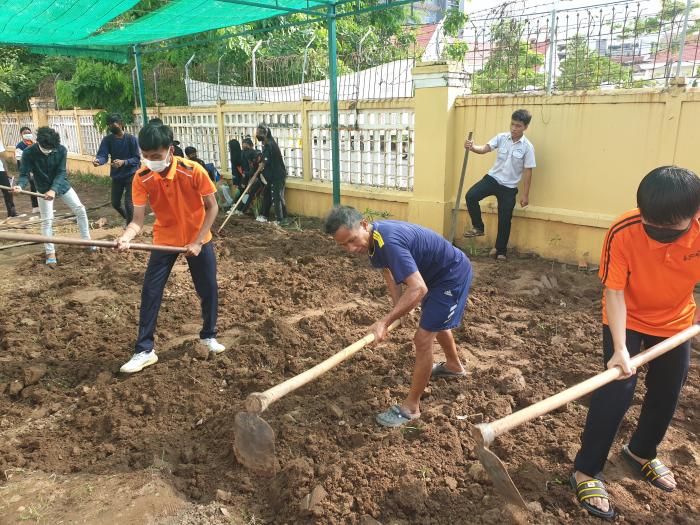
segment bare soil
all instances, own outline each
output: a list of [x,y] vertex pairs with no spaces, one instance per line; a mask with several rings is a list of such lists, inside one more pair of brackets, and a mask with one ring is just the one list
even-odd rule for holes
[[[199,304],[184,260],[178,262],[171,276],[160,313],[156,341],[159,363],[128,378],[117,372],[131,353],[137,330],[141,285],[148,254],[101,252],[91,258],[82,248],[58,247],[59,267],[47,269],[39,246],[0,251],[2,314],[0,325],[0,523],[343,524],[591,523],[575,503],[568,481],[586,414],[586,398],[500,437],[493,446],[534,511],[527,515],[506,508],[478,462],[469,424],[496,419],[572,385],[601,370],[600,285],[595,274],[528,256],[514,256],[504,265],[477,254],[473,259],[476,275],[463,325],[454,333],[469,376],[461,381],[434,380],[424,394],[422,419],[406,428],[386,431],[374,422],[375,414],[406,395],[412,371],[414,319],[394,333],[388,342],[364,351],[325,376],[272,405],[263,416],[275,430],[280,470],[274,477],[255,475],[238,463],[232,451],[233,419],[249,393],[264,390],[306,369],[364,335],[366,327],[390,307],[383,281],[363,258],[344,254],[309,220],[300,220],[298,229],[284,230],[243,218],[233,218],[217,242],[220,297],[219,338],[229,349],[216,357],[201,356],[194,347],[200,326]],[[618,514],[616,521],[637,524],[698,523],[700,517],[699,372],[694,361],[671,429],[659,454],[675,471],[681,490],[667,495],[636,478],[619,459],[619,449],[634,427],[644,392],[642,380],[605,472]],[[90,212],[96,235],[110,238],[120,230],[121,221],[109,207]],[[76,189],[88,207],[106,203],[108,187],[77,182]],[[74,234],[74,224],[57,227],[56,234]]]

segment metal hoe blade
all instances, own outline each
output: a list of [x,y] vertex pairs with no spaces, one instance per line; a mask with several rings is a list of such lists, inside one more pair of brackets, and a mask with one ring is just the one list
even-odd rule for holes
[[489,475],[497,491],[505,498],[507,502],[527,510],[528,508],[520,493],[508,473],[504,465],[497,455],[487,448],[478,445],[476,448],[477,455],[484,468]]
[[235,416],[234,427],[234,440],[233,447],[236,457],[241,464],[250,469],[262,474],[273,474],[278,470],[279,465],[275,452],[275,433],[268,423],[257,415],[246,412],[240,412]]

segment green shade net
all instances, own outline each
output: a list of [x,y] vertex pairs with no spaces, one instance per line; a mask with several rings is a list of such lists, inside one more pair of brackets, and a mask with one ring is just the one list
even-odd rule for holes
[[174,0],[158,10],[120,27],[114,25],[105,31],[103,26],[138,3],[138,0],[28,0],[24,2],[0,0],[0,44],[27,45],[36,53],[95,57],[121,62],[127,62],[131,45],[151,43],[227,27],[239,25],[289,13],[288,8],[303,11],[328,5],[322,1],[304,0],[245,0],[256,5],[243,5],[217,0]]
[[59,44],[70,45],[88,37],[104,25],[137,4],[137,0],[0,0],[0,43],[6,44],[48,46]]
[[[275,9],[275,2],[257,2],[250,0],[257,6],[242,5],[214,0],[175,0],[168,5],[121,28],[103,33],[84,40],[83,44],[94,45],[121,46],[160,41],[226,27],[244,24],[275,16],[288,14],[288,11]],[[303,10],[324,5],[318,2],[302,0],[279,0],[277,4],[286,8]]]

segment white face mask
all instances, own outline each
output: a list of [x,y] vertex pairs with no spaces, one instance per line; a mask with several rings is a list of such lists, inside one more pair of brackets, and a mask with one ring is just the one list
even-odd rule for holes
[[23,134],[22,137],[25,140],[29,140],[29,141],[33,140],[33,134],[29,133],[30,134]]
[[39,145],[39,148],[41,152],[45,155],[48,155],[54,151],[53,149],[46,149]]
[[161,172],[168,168],[172,161],[172,159],[169,152],[164,160],[151,160],[142,158],[142,163],[150,170],[156,172]]

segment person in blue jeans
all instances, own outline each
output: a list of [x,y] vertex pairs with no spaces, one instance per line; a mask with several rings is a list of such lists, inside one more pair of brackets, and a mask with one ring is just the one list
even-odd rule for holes
[[[140,168],[140,151],[136,137],[124,131],[124,122],[121,115],[115,113],[108,117],[108,127],[110,134],[102,139],[95,158],[92,162],[94,166],[105,165],[110,158],[110,176],[112,181],[111,190],[111,203],[113,207],[125,220],[128,225],[133,217],[133,207],[131,191],[134,173]],[[124,207],[122,207],[122,196],[124,200]]]
[[[465,310],[473,273],[470,262],[466,255],[432,230],[402,221],[384,220],[370,223],[353,207],[339,206],[332,209],[325,221],[325,232],[332,236],[338,245],[348,252],[368,255],[372,266],[382,270],[394,306],[392,310],[370,327],[377,343],[386,338],[389,325],[421,304],[420,325],[413,339],[416,350],[416,360],[409,393],[402,402],[377,415],[377,423],[389,427],[398,427],[420,416],[420,398],[431,377],[459,378],[466,375],[460,360],[451,330],[459,326]],[[446,361],[433,364],[432,347],[436,338],[445,353]]]
[[500,261],[505,261],[510,234],[513,211],[515,207],[519,182],[523,180],[523,191],[519,202],[524,209],[529,203],[529,194],[533,169],[536,165],[534,147],[524,134],[531,120],[531,115],[526,109],[520,109],[512,113],[510,131],[498,134],[485,145],[478,146],[471,140],[465,141],[464,148],[478,154],[485,154],[497,149],[497,158],[489,172],[478,182],[469,189],[466,195],[466,203],[473,227],[463,234],[468,238],[485,235],[485,227],[481,216],[480,201],[489,196],[496,196],[498,207],[498,227],[495,245],[489,255]]

